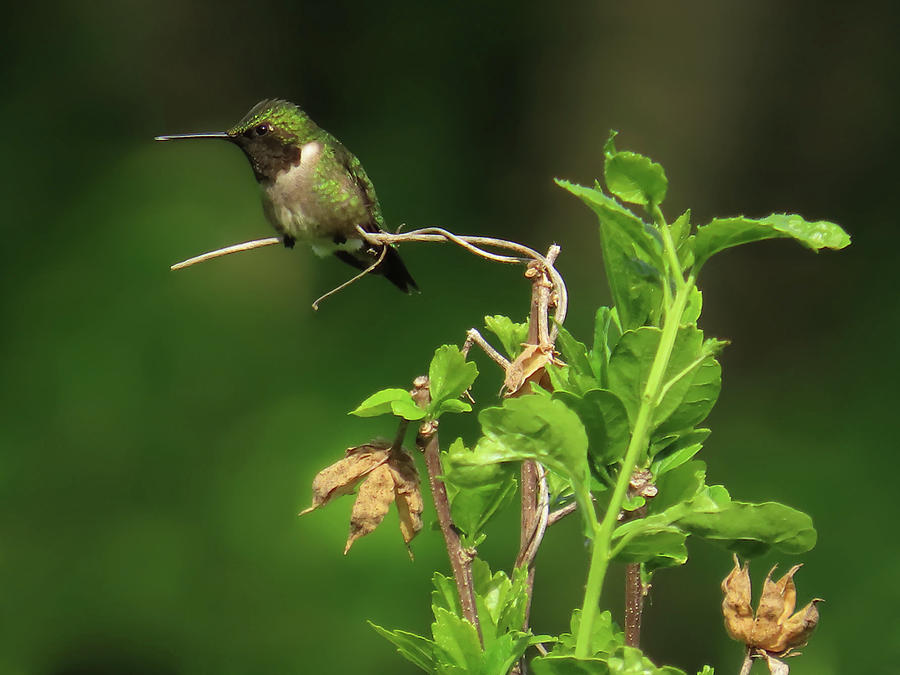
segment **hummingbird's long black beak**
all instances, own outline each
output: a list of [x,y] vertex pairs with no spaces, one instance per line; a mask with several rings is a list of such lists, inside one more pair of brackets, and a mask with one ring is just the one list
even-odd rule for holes
[[216,139],[232,140],[232,137],[228,134],[224,132],[211,132],[209,133],[195,133],[187,134],[165,135],[155,137],[155,141],[164,141],[188,139],[203,139],[207,138]]

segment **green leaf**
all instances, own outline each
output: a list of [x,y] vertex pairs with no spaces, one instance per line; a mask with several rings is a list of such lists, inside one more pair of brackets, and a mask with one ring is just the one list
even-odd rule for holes
[[536,395],[529,395],[505,400],[502,407],[485,408],[478,416],[485,436],[476,447],[475,454],[479,455],[481,463],[516,461],[534,459],[570,477],[573,481],[583,486],[587,484],[589,473],[587,461],[588,440],[584,427],[576,414],[560,401]]
[[432,400],[428,408],[429,414],[436,418],[443,409],[444,402],[458,398],[471,386],[478,374],[477,366],[472,362],[467,362],[465,356],[455,345],[444,345],[436,350],[429,368],[430,391]]
[[470,541],[479,537],[489,520],[511,502],[515,495],[517,483],[513,469],[510,465],[498,464],[481,465],[467,462],[466,458],[472,456],[472,451],[466,449],[461,440],[457,439],[444,454],[445,480],[450,501],[454,524],[463,532]]
[[527,635],[520,630],[524,624],[528,599],[526,591],[527,585],[527,570],[523,568],[515,568],[512,581],[502,570],[492,575],[488,563],[476,557],[473,561],[473,572],[474,588],[483,637],[486,651],[493,642],[512,632],[521,635]]
[[662,166],[639,154],[627,151],[607,152],[605,160],[605,181],[610,192],[622,201],[647,206],[661,204],[666,196],[668,182]]
[[690,208],[684,212],[674,221],[669,226],[671,235],[677,250],[680,245],[686,241],[690,235],[691,227],[690,219],[691,215]]
[[608,661],[611,675],[685,675],[683,671],[670,666],[658,668],[653,664],[651,660],[644,656],[640,649],[623,645]]
[[431,640],[415,634],[397,630],[387,630],[369,621],[369,625],[380,635],[392,643],[400,654],[405,658],[426,672],[435,673],[434,644]]
[[418,420],[424,418],[427,412],[417,405],[408,391],[397,388],[389,388],[377,392],[366,399],[354,410],[350,414],[360,417],[371,417],[386,414],[393,414],[408,420]]
[[595,316],[593,345],[589,355],[590,362],[595,376],[599,381],[601,388],[608,388],[608,364],[611,353],[622,334],[619,326],[615,311],[607,307],[599,307]]
[[797,215],[773,214],[764,218],[756,219],[741,217],[714,219],[707,225],[699,227],[693,240],[694,266],[697,272],[712,255],[728,248],[751,242],[775,238],[791,238],[813,251],[817,251],[823,248],[842,249],[850,244],[850,237],[839,225],[826,221],[809,222]]
[[462,616],[461,608],[458,593],[454,579],[446,576],[438,572],[434,572],[432,579],[433,589],[431,599],[433,611],[440,607],[458,616]]
[[567,391],[555,391],[553,398],[561,401],[578,415],[587,433],[589,452],[592,461],[599,466],[607,466],[620,460],[624,454],[630,438],[630,431],[627,412],[621,400],[611,391],[599,389],[586,391],[582,397]]
[[530,663],[531,671],[536,675],[607,675],[611,672],[605,660],[597,658],[579,659],[572,655],[563,655],[549,654],[551,655],[535,657]]
[[652,569],[682,565],[687,561],[687,552],[685,542],[688,534],[677,526],[666,524],[664,517],[651,516],[646,518],[633,520],[618,526],[614,532],[612,541],[615,552],[614,560],[621,562],[643,563]]
[[564,358],[568,365],[572,368],[580,375],[591,378],[595,377],[594,370],[589,359],[587,347],[581,342],[574,338],[569,331],[562,326],[558,326],[558,338],[557,343]]
[[497,336],[500,340],[505,352],[509,356],[510,360],[514,360],[521,352],[523,343],[527,342],[528,332],[528,323],[516,323],[507,317],[500,315],[493,316],[485,316],[484,320],[486,328]]
[[653,459],[651,470],[652,474],[658,477],[680,466],[691,459],[702,447],[702,443],[710,434],[710,429],[696,429],[681,435],[675,436],[669,443],[655,450],[651,447],[650,455]]
[[[663,436],[698,423],[704,419],[715,402],[721,385],[720,367],[714,359],[708,358],[702,332],[693,325],[679,328],[663,381],[661,396],[654,409],[651,427],[654,437]],[[662,332],[654,327],[642,327],[623,335],[611,357],[609,369],[610,388],[624,403],[632,425],[636,418]]]
[[530,643],[530,634],[519,631],[513,631],[502,635],[485,647],[482,657],[482,665],[478,672],[479,675],[507,675],[512,667],[524,654]]
[[472,406],[468,402],[457,399],[450,399],[442,402],[439,410],[439,414],[446,412],[459,413],[464,413],[471,412]]
[[[668,416],[659,421],[655,431],[655,435],[663,435],[667,433],[695,426],[705,419],[717,401],[721,388],[721,367],[717,360],[711,356],[697,364],[692,364],[689,371],[684,372],[683,379],[669,390],[667,398],[674,409]],[[661,414],[653,419],[658,420],[663,416]]]
[[434,611],[435,621],[432,625],[432,631],[435,643],[442,653],[443,660],[452,665],[463,668],[467,672],[475,673],[479,672],[482,658],[482,650],[476,629],[471,623],[442,608],[438,607]]
[[732,501],[730,505],[713,512],[694,511],[678,519],[678,525],[691,533],[722,544],[744,557],[755,557],[763,554],[772,548],[793,555],[809,551],[815,546],[817,535],[809,515],[779,503],[771,502],[756,504]]
[[705,487],[706,467],[704,462],[695,460],[686,463],[658,477],[656,483],[658,494],[649,502],[648,513],[653,514],[661,513],[681,502],[686,502],[692,499]]
[[693,286],[690,293],[681,321],[684,324],[695,324],[698,320],[702,310],[702,292],[695,286]]
[[655,228],[646,224],[636,215],[600,191],[557,179],[556,183],[578,197],[597,214],[600,225],[601,242],[607,277],[622,327],[626,329],[635,328],[659,317],[662,297],[662,272],[665,268],[662,258],[662,248]]
[[714,671],[713,667],[706,665],[705,664],[702,671],[699,671],[697,675],[714,675]]
[[[611,617],[611,613],[607,610],[595,616],[591,630],[589,642],[589,653],[593,655],[607,655],[613,652],[624,643],[624,633],[618,629]],[[559,640],[553,650],[553,654],[574,654],[581,621],[581,609],[574,609],[570,618],[570,632],[559,635]]]

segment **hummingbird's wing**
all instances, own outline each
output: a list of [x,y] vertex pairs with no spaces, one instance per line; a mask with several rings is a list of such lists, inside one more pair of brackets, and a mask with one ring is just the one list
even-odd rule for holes
[[378,232],[384,230],[384,220],[374,187],[365,170],[358,158],[341,146],[342,154],[342,162],[355,187],[365,203],[366,209],[370,216],[369,222],[360,224],[363,229],[369,232]]

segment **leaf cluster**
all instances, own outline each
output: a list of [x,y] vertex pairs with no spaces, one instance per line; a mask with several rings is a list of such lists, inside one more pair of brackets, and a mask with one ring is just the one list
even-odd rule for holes
[[[625,645],[608,612],[595,613],[604,571],[609,560],[641,564],[645,581],[658,569],[684,564],[688,557],[686,541],[690,535],[709,540],[747,557],[775,549],[791,555],[812,549],[817,536],[810,517],[784,504],[737,502],[723,485],[708,485],[706,464],[696,458],[711,432],[702,425],[716,402],[723,384],[719,356],[727,342],[706,336],[698,325],[704,300],[696,279],[710,257],[742,243],[787,237],[812,250],[844,248],[850,239],[840,227],[827,221],[808,221],[797,215],[722,218],[694,227],[689,210],[668,224],[661,209],[669,187],[663,167],[638,153],[617,151],[614,131],[603,148],[605,189],[556,180],[560,186],[581,200],[597,216],[603,261],[614,305],[596,310],[592,334],[584,341],[559,325],[557,347],[562,360],[546,359],[547,390],[535,385],[477,413],[482,435],[471,445],[458,438],[443,453],[443,468],[454,524],[467,548],[483,542],[489,521],[514,498],[518,465],[529,460],[545,466],[552,509],[575,501],[593,551],[584,607],[572,614],[569,633],[542,638],[553,650],[530,663],[536,674],[631,673],[658,675],[683,672],[672,667],[658,668],[638,650]],[[453,581],[437,573],[434,578],[432,637],[374,627],[406,657],[428,673],[506,673],[536,638],[526,631],[527,588],[520,568],[509,577],[474,559],[475,588],[483,645],[474,625],[463,619]],[[429,368],[431,402],[421,407],[405,389],[384,389],[372,395],[352,412],[361,417],[389,414],[407,421],[435,421],[445,413],[471,412],[471,404],[461,399],[479,373],[456,346],[442,346],[436,351]],[[529,326],[498,315],[484,319],[512,361],[523,354]],[[637,492],[627,488],[637,470],[648,473],[653,490]],[[623,511],[635,512],[635,517],[619,518]]]

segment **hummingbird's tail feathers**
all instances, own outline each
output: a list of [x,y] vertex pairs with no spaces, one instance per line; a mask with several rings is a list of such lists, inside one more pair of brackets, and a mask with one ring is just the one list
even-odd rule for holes
[[[372,272],[383,276],[401,290],[406,293],[419,292],[419,288],[406,267],[398,252],[392,246],[385,246],[384,259]],[[370,249],[371,253],[367,251],[352,252],[344,250],[334,251],[334,255],[342,261],[360,270],[364,270],[370,267],[376,259],[382,255],[382,251]]]

